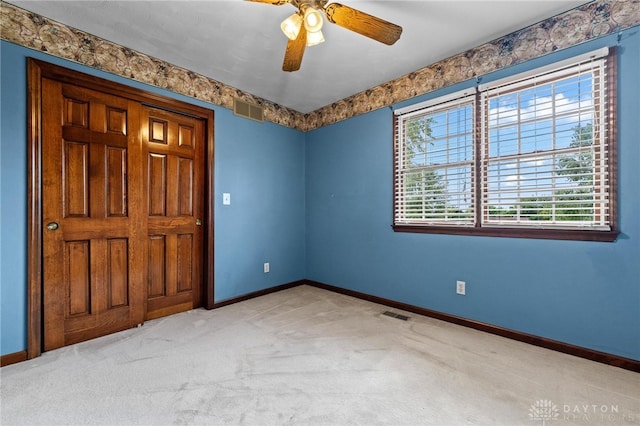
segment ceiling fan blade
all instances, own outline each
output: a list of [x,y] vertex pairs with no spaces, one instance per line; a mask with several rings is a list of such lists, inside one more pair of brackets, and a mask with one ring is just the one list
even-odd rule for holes
[[277,5],[277,6],[289,3],[291,1],[289,0],[245,0],[247,1],[256,2],[265,3],[273,5]]
[[325,9],[326,16],[329,21],[347,29],[388,45],[392,45],[399,39],[402,32],[402,27],[368,14],[344,5],[337,3],[331,3]]
[[295,40],[289,40],[287,45],[282,70],[289,72],[296,71],[300,69],[301,64],[306,46],[307,32],[303,24]]

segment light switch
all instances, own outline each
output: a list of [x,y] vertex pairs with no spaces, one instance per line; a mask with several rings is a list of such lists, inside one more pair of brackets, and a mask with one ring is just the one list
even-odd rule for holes
[[230,197],[230,193],[223,193],[223,205],[229,205],[231,204]]

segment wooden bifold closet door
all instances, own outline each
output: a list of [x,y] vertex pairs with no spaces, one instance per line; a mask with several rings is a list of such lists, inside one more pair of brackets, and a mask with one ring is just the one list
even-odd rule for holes
[[145,320],[190,309],[202,304],[202,268],[204,171],[204,125],[201,119],[148,107],[137,101],[50,79],[42,78],[42,286],[43,350],[49,350],[136,326]]
[[147,196],[148,275],[147,306],[146,318],[150,319],[189,309],[201,303],[199,287],[202,270],[201,254],[203,205],[202,200],[203,170],[204,132],[202,120],[150,107],[143,107],[142,117],[143,127],[143,144],[145,152],[145,192]]

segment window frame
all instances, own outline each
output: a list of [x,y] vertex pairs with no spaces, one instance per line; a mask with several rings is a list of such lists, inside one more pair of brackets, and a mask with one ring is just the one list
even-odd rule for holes
[[[568,59],[461,91],[402,108],[393,112],[393,192],[392,229],[397,232],[478,236],[590,241],[614,242],[619,234],[618,225],[617,198],[618,194],[617,183],[617,53],[614,46]],[[608,200],[609,216],[609,229],[591,229],[587,227],[539,227],[510,224],[484,224],[483,213],[486,208],[485,201],[488,192],[483,190],[487,178],[488,168],[488,159],[483,150],[488,149],[488,143],[485,139],[484,131],[482,95],[502,85],[508,85],[565,67],[575,66],[591,58],[602,59],[605,63],[605,75],[606,93],[603,93],[604,101],[600,106],[605,109],[605,115],[607,130],[607,178],[609,183]],[[399,149],[404,149],[404,139],[399,145],[398,140],[401,123],[405,116],[443,104],[465,97],[475,96],[474,122],[473,163],[471,174],[472,184],[475,190],[473,207],[475,218],[473,224],[439,223],[441,224],[396,223],[396,210],[403,207],[398,197],[399,174],[398,163]]]

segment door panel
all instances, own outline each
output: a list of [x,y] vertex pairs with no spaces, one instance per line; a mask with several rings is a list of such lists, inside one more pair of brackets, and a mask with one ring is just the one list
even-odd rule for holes
[[166,155],[150,153],[148,159],[148,184],[149,216],[166,216],[166,177],[167,159]]
[[65,140],[64,143],[63,180],[65,187],[63,193],[64,201],[63,199],[64,217],[87,217],[89,214],[88,208],[89,190],[89,147],[87,143],[76,142]]
[[193,290],[193,286],[192,277],[193,273],[192,269],[193,261],[193,248],[194,244],[193,239],[193,235],[189,234],[184,234],[180,235],[177,235],[177,250],[176,254],[177,260],[177,293]]
[[128,290],[129,286],[128,279],[128,264],[127,260],[128,254],[128,240],[123,238],[115,239],[116,238],[107,240],[107,276],[108,308],[111,309],[117,307],[127,306],[129,297]]
[[149,267],[148,272],[148,292],[147,297],[151,299],[155,298],[162,297],[166,294],[165,284],[166,258],[165,254],[166,250],[166,237],[163,235],[151,235],[149,238],[149,259],[148,263]]
[[178,167],[177,186],[178,208],[177,215],[182,216],[193,216],[193,180],[194,176],[193,167],[193,160],[189,158],[184,158],[178,157]]
[[68,290],[67,308],[65,314],[65,318],[71,318],[75,316],[90,314],[92,310],[91,307],[91,286],[90,275],[91,267],[90,248],[89,250],[90,241],[71,241],[65,243],[65,259],[66,269],[65,286]]
[[204,124],[200,119],[149,107],[143,107],[142,121],[147,123],[143,128],[143,140],[146,151],[146,191],[148,199],[148,260],[147,280],[148,286],[147,319],[154,318],[190,309],[201,304],[202,290],[202,226],[204,189]]
[[139,139],[139,105],[125,99],[43,78],[42,93],[43,221],[52,227],[43,231],[43,296],[44,349],[48,350],[131,327],[143,321],[144,313],[143,289],[140,285],[143,278],[144,259],[137,254],[144,246],[138,228],[145,225],[146,216],[130,206],[142,206],[142,173],[138,165],[142,163],[142,151]]
[[127,150],[119,147],[107,147],[107,168],[108,172],[106,185],[107,203],[107,217],[125,217],[127,214],[127,195],[126,191],[127,175]]

